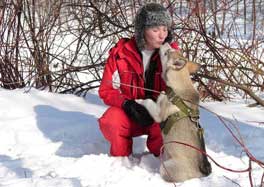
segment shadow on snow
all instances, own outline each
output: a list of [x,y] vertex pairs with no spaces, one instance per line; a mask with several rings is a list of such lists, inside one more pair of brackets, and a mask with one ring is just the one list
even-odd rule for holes
[[1,165],[11,170],[15,173],[18,178],[28,178],[32,177],[32,171],[30,169],[24,168],[22,167],[23,163],[21,159],[13,159],[8,156],[4,155],[0,155],[0,161]]
[[[201,108],[201,117],[200,122],[205,131],[205,140],[206,146],[210,149],[215,152],[223,152],[229,155],[232,155],[236,157],[240,157],[245,154],[241,147],[234,138],[224,125],[222,121],[219,120],[217,116]],[[264,134],[264,129],[260,127],[255,126],[241,122],[235,121],[237,120],[224,119],[229,128],[234,132],[237,138],[242,137],[244,143],[249,150],[257,159],[264,160],[264,156],[263,153],[264,149],[261,143],[264,139],[263,140]]]
[[55,154],[65,157],[80,157],[87,154],[93,154],[108,153],[107,143],[101,134],[96,117],[80,112],[67,111],[63,111],[53,107],[46,105],[39,105],[34,108],[34,110],[36,113],[37,124],[42,133],[48,138],[54,142],[61,142],[62,144]]

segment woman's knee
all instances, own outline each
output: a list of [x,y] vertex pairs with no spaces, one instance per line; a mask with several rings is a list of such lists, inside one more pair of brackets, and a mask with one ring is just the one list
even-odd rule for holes
[[102,116],[99,120],[99,123],[106,124],[104,123],[114,125],[120,123],[126,123],[127,121],[128,120],[126,115],[122,109],[117,107],[109,107]]
[[149,127],[147,142],[147,146],[151,153],[152,153],[156,156],[158,156],[160,152],[160,150],[163,144],[163,140],[161,132],[159,125],[160,124],[154,124],[153,126]]
[[111,144],[110,153],[113,156],[127,156],[131,154],[132,150],[132,141],[131,132],[130,134],[131,129],[129,128],[130,124],[128,123],[131,123],[122,109],[115,107],[110,107],[103,115],[98,121],[99,121],[99,125],[102,132],[104,136],[110,143]]
[[99,123],[100,129],[104,135],[106,139],[110,140],[111,139],[115,136],[119,136],[120,134],[125,135],[129,135],[128,132],[126,132],[128,128],[127,127],[130,122],[126,115],[122,109],[117,107],[111,107],[107,109],[107,110],[99,120],[98,119]]

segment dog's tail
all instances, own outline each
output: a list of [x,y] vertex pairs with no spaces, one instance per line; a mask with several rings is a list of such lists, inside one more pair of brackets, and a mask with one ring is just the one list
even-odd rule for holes
[[[210,162],[208,160],[207,155],[206,155],[202,153],[201,153],[203,157],[202,162],[201,164],[200,162],[199,168],[202,173],[206,176],[207,176],[212,172],[212,168]],[[205,145],[204,136],[202,135],[198,135],[200,136],[201,148],[204,153],[206,153],[206,149]],[[200,128],[203,128],[200,125],[199,123]]]

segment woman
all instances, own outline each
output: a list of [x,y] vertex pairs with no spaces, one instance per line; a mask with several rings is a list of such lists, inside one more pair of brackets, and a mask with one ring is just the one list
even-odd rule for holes
[[[135,102],[135,99],[140,99],[151,98],[155,100],[159,94],[150,90],[160,91],[165,90],[165,84],[161,77],[162,68],[158,51],[161,45],[165,42],[171,42],[172,37],[171,28],[172,20],[170,14],[161,4],[151,3],[143,6],[137,13],[135,20],[135,36],[129,39],[122,39],[117,43],[115,47],[111,49],[106,63],[102,80],[99,90],[99,96],[103,99],[104,103],[110,106],[99,120],[100,128],[104,136],[110,143],[110,154],[113,156],[129,156],[132,152],[133,137],[144,135],[148,135],[147,140],[147,146],[150,152],[156,156],[159,156],[162,143],[162,136],[159,124],[154,121],[146,109],[141,105]],[[171,43],[171,46],[178,49],[177,43]]]

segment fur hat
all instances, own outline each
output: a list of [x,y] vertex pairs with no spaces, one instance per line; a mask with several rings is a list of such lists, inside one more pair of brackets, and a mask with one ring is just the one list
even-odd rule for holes
[[138,49],[140,50],[144,49],[145,43],[144,34],[144,30],[151,27],[158,26],[167,26],[168,28],[168,35],[166,39],[165,38],[165,42],[171,42],[172,38],[171,27],[172,23],[172,19],[169,13],[166,8],[164,8],[161,4],[155,3],[149,3],[140,8],[137,13],[135,19],[135,38]]

